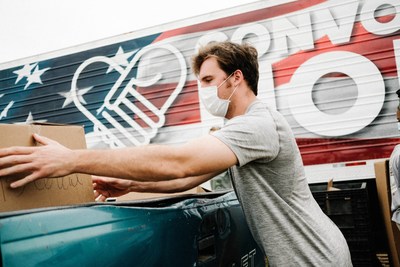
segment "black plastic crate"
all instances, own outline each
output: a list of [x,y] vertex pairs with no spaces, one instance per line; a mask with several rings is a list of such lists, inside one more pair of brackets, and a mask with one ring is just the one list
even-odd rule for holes
[[334,185],[338,190],[327,191],[327,185],[310,185],[311,192],[323,211],[339,228],[342,232],[348,244],[353,262],[353,266],[377,266],[377,258],[375,254],[374,244],[371,225],[370,209],[367,186],[366,182],[350,182]]
[[315,199],[318,203],[323,211],[336,223],[339,228],[344,229],[354,229],[360,227],[369,226],[369,216],[368,193],[366,187],[366,183],[347,183],[349,184],[334,185],[334,187],[341,190],[327,191],[326,189],[326,185],[310,185],[310,188]]

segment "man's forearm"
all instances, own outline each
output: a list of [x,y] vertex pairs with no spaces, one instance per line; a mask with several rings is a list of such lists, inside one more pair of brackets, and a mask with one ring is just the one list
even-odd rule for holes
[[153,182],[135,182],[133,186],[131,188],[131,192],[137,192],[158,193],[175,193],[185,191],[190,189],[194,187],[192,187],[185,181],[183,181],[189,178],[184,178],[180,179],[177,179],[165,181]]
[[108,150],[78,150],[73,152],[74,162],[74,172],[82,172],[101,176],[105,176],[121,178],[140,181],[161,181],[203,175],[209,173],[221,172],[238,163],[236,156],[229,147],[216,138],[210,135],[206,136],[189,141],[188,143],[177,146],[154,145]]
[[184,178],[165,181],[153,182],[137,182],[133,181],[131,186],[130,191],[135,192],[163,193],[175,193],[185,191],[193,188],[203,183],[213,177],[214,177],[214,174],[208,174],[204,175]]
[[93,174],[96,175],[121,178],[140,181],[158,181],[169,180],[186,177],[189,174],[184,161],[180,155],[177,147],[171,147],[154,145],[154,146],[128,148],[109,150],[78,150],[72,151],[73,172]]
[[13,147],[0,149],[0,176],[23,174],[23,178],[9,185],[13,188],[19,187],[41,178],[59,177],[74,173],[83,173],[100,176],[113,177],[139,181],[164,181],[219,172],[238,163],[234,153],[223,143],[210,135],[195,139],[185,144],[178,146],[151,145],[147,146],[108,150],[72,150],[65,147],[55,141],[40,135],[34,134],[34,139],[42,145],[33,147]]

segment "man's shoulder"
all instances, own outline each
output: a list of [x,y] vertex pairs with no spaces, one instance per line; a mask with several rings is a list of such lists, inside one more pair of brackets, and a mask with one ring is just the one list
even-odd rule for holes
[[221,129],[223,131],[220,131],[222,135],[226,134],[230,135],[248,136],[246,138],[253,136],[254,138],[258,138],[262,136],[274,134],[276,133],[276,126],[274,120],[269,112],[263,112],[255,114],[251,114],[247,113],[246,115],[242,115],[234,118],[228,121]]

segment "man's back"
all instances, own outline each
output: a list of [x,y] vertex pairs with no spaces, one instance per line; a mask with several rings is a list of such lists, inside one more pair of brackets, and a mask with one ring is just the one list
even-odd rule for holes
[[267,109],[265,104],[255,100],[244,115],[231,119],[215,136],[229,146],[236,155],[240,164],[231,168],[231,172],[235,189],[240,200],[250,228],[255,238],[264,249],[271,266],[351,266],[350,256],[346,241],[338,228],[322,211],[311,195],[305,175],[300,153],[290,127],[282,116],[278,112]]

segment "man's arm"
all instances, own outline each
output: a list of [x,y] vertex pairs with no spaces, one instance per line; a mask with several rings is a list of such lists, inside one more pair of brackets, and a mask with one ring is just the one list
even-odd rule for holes
[[40,178],[64,176],[73,173],[85,173],[94,175],[120,178],[141,181],[159,181],[196,176],[222,171],[238,163],[234,153],[225,144],[215,137],[208,135],[179,146],[170,146],[154,145],[108,150],[71,150],[64,147],[52,140],[35,134],[34,138],[44,146],[30,147],[13,147],[0,150],[0,177],[20,173],[28,173],[26,177],[12,184],[12,187],[17,187]]
[[115,177],[140,181],[154,181],[169,180],[201,175],[225,170],[229,167],[237,163],[236,155],[223,143],[215,137],[208,135],[179,146],[152,145],[139,147],[109,150],[100,152],[95,150],[81,150],[75,151],[75,164],[73,172],[95,174],[104,176]]
[[121,196],[130,192],[164,193],[173,193],[182,192],[193,188],[205,182],[213,177],[218,174],[207,174],[199,176],[177,179],[164,181],[154,182],[142,182],[131,180],[122,179],[106,177],[92,176],[93,185],[95,192],[95,196],[97,200],[104,201],[109,197],[116,197]]
[[186,191],[191,189],[207,181],[215,176],[215,174],[206,174],[202,175],[171,180],[154,182],[155,181],[149,182],[141,182],[133,181],[135,184],[131,187],[131,191],[136,192],[160,193],[174,193]]

